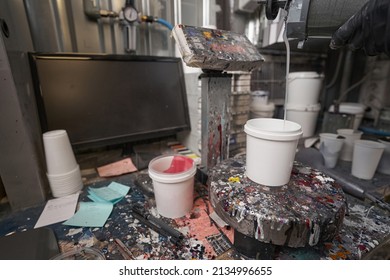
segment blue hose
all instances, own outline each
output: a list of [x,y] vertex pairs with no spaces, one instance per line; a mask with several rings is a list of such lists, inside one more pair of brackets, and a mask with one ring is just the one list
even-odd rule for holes
[[163,25],[169,29],[170,30],[174,29],[173,28],[173,26],[167,21],[163,19],[159,18],[156,19],[158,20],[154,20],[157,22]]

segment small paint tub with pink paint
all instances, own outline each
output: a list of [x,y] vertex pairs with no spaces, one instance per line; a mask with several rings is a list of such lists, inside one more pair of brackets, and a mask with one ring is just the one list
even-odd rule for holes
[[190,158],[182,155],[178,155],[164,155],[154,158],[149,164],[148,170],[150,178],[152,179],[158,214],[168,218],[178,218],[184,216],[190,212],[193,206],[194,178],[196,171],[196,163]]

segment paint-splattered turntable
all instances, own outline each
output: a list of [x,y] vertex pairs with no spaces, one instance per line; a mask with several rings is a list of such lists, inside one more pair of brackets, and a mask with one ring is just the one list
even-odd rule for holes
[[340,186],[331,178],[313,168],[294,162],[291,178],[288,184],[280,187],[269,187],[257,184],[245,176],[245,155],[223,161],[209,171],[208,185],[211,204],[220,217],[232,226],[238,232],[261,242],[292,247],[298,247],[313,246],[323,242],[331,241],[337,234],[342,224],[346,209],[346,203],[345,196]]

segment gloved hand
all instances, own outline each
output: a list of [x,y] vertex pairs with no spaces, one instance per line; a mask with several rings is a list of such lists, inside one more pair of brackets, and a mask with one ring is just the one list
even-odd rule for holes
[[363,49],[368,56],[377,55],[384,52],[390,57],[390,0],[370,0],[354,15],[337,30],[333,35],[330,44],[330,49],[336,49],[347,45],[351,50]]

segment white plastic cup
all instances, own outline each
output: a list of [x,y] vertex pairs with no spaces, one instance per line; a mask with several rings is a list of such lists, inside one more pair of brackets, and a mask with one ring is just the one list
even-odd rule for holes
[[303,133],[302,137],[310,137],[314,135],[316,127],[317,120],[321,106],[319,103],[318,104],[304,105],[286,104],[286,119],[297,123],[301,125]]
[[385,145],[386,147],[380,161],[378,165],[377,171],[383,174],[385,174],[390,175],[390,142],[388,141],[379,140],[379,142]]
[[320,133],[320,151],[324,159],[324,163],[325,167],[330,168],[334,168],[337,164],[337,160],[338,162],[339,155],[344,143],[344,138],[337,138],[338,136],[337,134],[329,133]]
[[377,142],[369,140],[356,140],[354,143],[354,147],[351,173],[354,176],[361,179],[370,180],[372,179],[374,175],[382,155],[386,146],[382,143]]
[[355,129],[338,129],[337,132],[338,135],[345,137],[344,145],[343,145],[339,158],[344,161],[348,161],[348,162],[352,161],[353,155],[354,141],[360,139],[363,132],[354,130]]
[[60,174],[67,173],[73,170],[77,167],[77,163],[67,134],[66,130],[53,130],[43,134],[43,139],[44,147],[47,169],[47,174]]
[[267,118],[250,119],[244,126],[244,130],[247,135],[246,170],[246,174],[249,179],[259,184],[269,186],[281,186],[287,184],[290,178],[299,138],[302,136],[302,130],[300,125],[296,123],[279,119]]
[[80,171],[79,164],[75,169],[70,172],[61,174],[59,175],[55,175],[47,174],[47,176],[52,194],[55,197],[59,197],[67,195],[73,194],[79,191],[83,188],[82,176]]
[[[154,192],[157,210],[160,215],[169,218],[178,218],[184,216],[190,212],[193,206],[194,178],[196,171],[196,165],[193,160],[187,157],[179,155],[164,155],[154,158],[149,164],[148,168],[149,175],[153,182]],[[176,157],[176,159],[191,160],[191,166],[187,169],[181,172],[169,173],[164,172],[172,165],[172,163]]]
[[316,72],[291,72],[288,76],[288,98],[287,102],[290,104],[302,105],[306,105],[317,104],[319,97],[324,76],[323,74],[319,74]]

